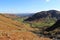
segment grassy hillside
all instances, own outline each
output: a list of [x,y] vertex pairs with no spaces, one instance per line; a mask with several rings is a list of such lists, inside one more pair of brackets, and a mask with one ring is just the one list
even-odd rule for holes
[[51,39],[47,38],[40,37],[35,34],[29,31],[32,30],[34,29],[30,27],[28,27],[30,26],[25,24],[21,22],[19,22],[17,21],[7,17],[2,14],[0,14],[0,40],[49,40]]
[[[27,31],[25,32],[25,29],[26,29],[24,24],[18,22],[11,19],[10,18],[7,18],[4,16],[3,15],[0,15],[0,32],[2,33],[0,35],[1,35],[0,38],[2,38],[2,39],[0,39],[0,40],[8,40],[11,39],[11,40],[20,40],[20,38],[19,38],[20,36],[19,35],[22,35],[23,36],[22,38],[24,39],[24,36],[23,37],[24,33],[27,33],[27,35],[30,33],[30,35],[33,35],[34,36],[35,35],[29,32],[27,32]],[[25,39],[27,39],[28,36]],[[11,37],[10,39],[9,37]],[[10,36],[8,37],[8,36]],[[22,30],[23,30],[23,31]],[[20,34],[19,34],[20,33]],[[26,34],[25,34],[26,35]],[[1,36],[2,36],[2,37]],[[19,36],[19,37],[18,37]],[[12,37],[13,37],[13,38]]]
[[[46,38],[46,36],[49,37],[54,38],[52,37],[56,38],[54,37],[60,38],[60,36],[59,37],[56,35],[60,35],[60,31],[59,32],[60,28],[57,28],[49,32],[45,32],[45,29],[51,27],[53,27],[53,26],[58,19],[59,21],[60,17],[60,11],[54,10],[50,10],[48,11],[44,11],[38,12],[30,17],[29,17],[23,21],[28,24],[33,28],[35,29],[35,30],[31,32],[35,33],[39,35],[44,34],[45,36]],[[58,24],[57,24],[54,26],[58,27],[60,26],[59,23],[58,21]],[[54,28],[50,28],[52,29]],[[58,26],[58,25],[59,25],[59,26]]]

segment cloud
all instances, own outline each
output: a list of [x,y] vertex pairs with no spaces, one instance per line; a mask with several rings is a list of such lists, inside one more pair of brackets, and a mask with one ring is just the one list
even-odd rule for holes
[[46,0],[46,2],[49,2],[51,0]]

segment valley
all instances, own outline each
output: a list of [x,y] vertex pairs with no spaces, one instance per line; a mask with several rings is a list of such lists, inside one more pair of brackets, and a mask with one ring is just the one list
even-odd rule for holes
[[[44,12],[45,11],[39,12],[31,16],[19,16],[15,14],[2,14],[1,12],[0,17],[0,40],[53,40],[53,38],[57,37],[54,35],[57,35],[60,31],[59,32],[60,28],[59,27],[54,30],[47,32],[46,29],[54,25],[57,21],[58,20],[59,20],[60,15],[59,14],[59,11],[53,10],[49,11],[46,12],[51,12],[49,14]],[[56,15],[54,15],[51,14],[55,13]],[[59,15],[58,17],[56,16],[57,15]],[[41,15],[42,15],[42,16],[41,17]],[[45,15],[47,16],[44,16]],[[50,16],[49,17],[49,15],[50,15]]]

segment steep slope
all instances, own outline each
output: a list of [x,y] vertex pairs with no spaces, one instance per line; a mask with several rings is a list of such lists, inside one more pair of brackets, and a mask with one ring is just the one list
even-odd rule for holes
[[42,38],[44,37],[39,38],[36,34],[33,33],[28,31],[28,29],[31,27],[28,28],[24,25],[26,24],[21,23],[11,19],[6,17],[1,14],[0,15],[0,40],[51,40],[48,38]]
[[[19,16],[14,15],[14,16],[10,16],[10,15],[12,15],[11,13],[10,15],[9,14],[0,14],[0,23],[1,23],[1,25],[11,27],[13,26],[13,27],[18,27],[18,29],[28,29],[29,30],[30,27],[25,27],[29,25],[26,25],[24,23],[21,22],[18,22],[19,21],[13,20],[14,18],[12,19],[12,17],[16,16],[15,18]],[[9,15],[9,16],[8,15]],[[8,16],[8,17],[7,17]]]
[[23,28],[24,26],[24,25],[18,22],[5,17],[6,16],[0,15],[0,26],[2,27],[6,26],[7,27],[12,27],[13,25],[14,29],[16,27],[17,28],[18,27],[22,27],[20,26],[21,24]]

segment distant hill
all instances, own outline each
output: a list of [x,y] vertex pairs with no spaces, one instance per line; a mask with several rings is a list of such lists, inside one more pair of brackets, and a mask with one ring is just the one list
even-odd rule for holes
[[60,19],[60,11],[54,10],[50,10],[48,11],[44,11],[38,12],[33,15],[25,20],[23,21],[32,21],[44,19],[49,18],[56,19],[56,20]]
[[29,17],[33,15],[35,13],[22,13],[18,14],[19,13],[15,14],[16,16],[25,17]]

